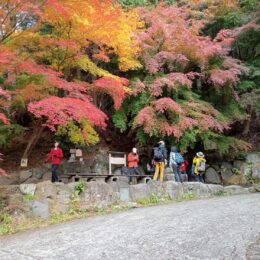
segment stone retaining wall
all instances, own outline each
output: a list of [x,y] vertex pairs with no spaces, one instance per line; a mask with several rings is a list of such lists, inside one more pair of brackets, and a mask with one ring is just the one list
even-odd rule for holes
[[100,182],[93,182],[85,183],[85,187],[80,195],[76,195],[77,188],[80,183],[68,183],[70,184],[57,183],[53,184],[48,181],[35,184],[22,184],[18,186],[13,185],[7,186],[0,186],[0,194],[6,194],[1,199],[5,199],[6,209],[13,209],[12,215],[22,215],[26,217],[31,217],[35,216],[43,218],[49,218],[52,214],[66,213],[73,209],[82,210],[104,209],[118,204],[129,205],[143,201],[150,201],[152,198],[159,202],[167,198],[167,200],[179,200],[195,198],[207,198],[219,195],[225,195],[246,194],[250,192],[255,192],[260,191],[260,185],[256,185],[249,188],[245,188],[234,185],[224,187],[220,185],[205,184],[194,182],[177,183],[173,181],[168,181],[163,183],[152,181],[143,184],[131,185],[121,182],[114,182],[110,183]]

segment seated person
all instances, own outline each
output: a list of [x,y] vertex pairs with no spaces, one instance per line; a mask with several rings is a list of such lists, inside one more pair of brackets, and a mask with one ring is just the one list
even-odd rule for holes
[[149,175],[153,176],[155,172],[155,166],[153,162],[151,163],[147,163],[147,171],[148,175]]
[[128,161],[129,175],[130,173],[129,179],[130,185],[132,182],[132,176],[130,175],[141,175],[141,174],[138,168],[139,158],[139,154],[138,156],[137,150],[138,149],[134,148],[131,150],[133,151],[128,154]]

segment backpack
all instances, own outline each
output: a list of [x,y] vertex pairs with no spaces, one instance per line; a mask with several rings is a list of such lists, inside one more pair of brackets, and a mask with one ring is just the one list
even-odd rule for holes
[[198,172],[204,172],[206,168],[206,164],[205,164],[204,160],[200,160],[198,166]]
[[163,161],[164,157],[164,156],[162,151],[163,150],[158,147],[157,147],[155,148],[154,149],[154,154],[153,159],[156,161]]
[[186,165],[183,161],[183,164],[182,162],[180,168],[181,172],[187,171],[186,170]]
[[184,160],[181,154],[179,153],[175,153],[175,162],[178,164],[180,164],[184,162]]

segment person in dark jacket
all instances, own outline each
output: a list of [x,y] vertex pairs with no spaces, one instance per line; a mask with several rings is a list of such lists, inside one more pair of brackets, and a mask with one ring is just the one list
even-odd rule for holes
[[175,181],[178,182],[182,182],[181,172],[180,167],[182,162],[178,162],[177,158],[179,154],[177,148],[174,146],[172,146],[171,149],[169,163],[169,165],[172,169],[175,177]]
[[59,148],[59,142],[56,141],[54,145],[54,148],[52,148],[45,162],[46,163],[50,160],[51,160],[51,164],[52,174],[51,181],[54,183],[59,181],[57,171],[63,157],[63,152],[61,148]]
[[164,173],[165,165],[167,165],[167,149],[166,149],[164,141],[161,141],[157,144],[159,144],[159,147],[154,147],[153,150],[153,159],[155,166],[155,173],[153,179],[157,181],[159,173],[160,175],[160,182],[163,182],[164,177]]

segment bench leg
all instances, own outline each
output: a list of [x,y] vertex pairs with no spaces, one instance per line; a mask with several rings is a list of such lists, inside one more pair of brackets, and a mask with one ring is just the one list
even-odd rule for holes
[[140,177],[139,181],[137,182],[140,183],[149,183],[147,182],[151,181],[151,177]]
[[119,177],[117,176],[110,176],[106,178],[106,182],[109,183],[115,182],[119,182]]

